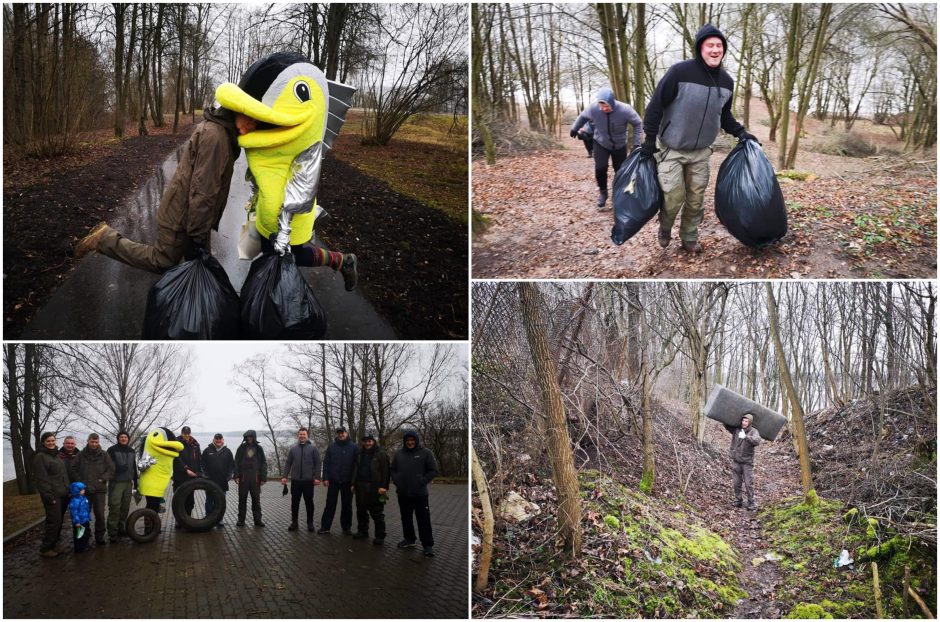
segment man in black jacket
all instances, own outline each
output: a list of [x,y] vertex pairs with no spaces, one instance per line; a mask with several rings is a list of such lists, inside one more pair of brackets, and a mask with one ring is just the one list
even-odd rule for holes
[[[220,433],[216,433],[211,444],[202,452],[202,465],[206,476],[223,490],[227,492],[229,488],[228,481],[233,478],[234,468],[234,458],[231,452],[224,443],[224,436]],[[206,495],[206,515],[213,511],[215,506],[214,499],[211,495]],[[223,527],[221,517],[216,527]]]
[[238,519],[236,526],[244,526],[247,508],[247,498],[250,493],[252,500],[252,513],[255,526],[264,527],[260,502],[260,488],[267,480],[267,464],[263,449],[257,442],[257,436],[255,430],[247,430],[244,434],[242,443],[237,450],[235,455],[234,480],[239,488],[239,496]]
[[94,530],[96,545],[102,545],[108,543],[105,537],[107,528],[105,508],[108,484],[115,474],[114,465],[108,453],[100,448],[100,436],[96,433],[91,433],[88,437],[86,447],[80,451],[72,463],[74,480],[85,484],[85,494],[94,513]]
[[368,527],[369,517],[373,519],[375,532],[373,544],[382,546],[386,533],[384,510],[389,482],[389,459],[377,443],[374,434],[370,430],[361,440],[361,446],[356,459],[352,477],[352,487],[356,496],[358,529],[353,539],[368,539]]
[[681,208],[680,237],[682,249],[698,254],[703,249],[698,241],[698,226],[704,217],[703,200],[710,173],[709,160],[712,145],[721,129],[741,140],[754,138],[732,115],[731,104],[735,81],[720,66],[727,48],[727,40],[719,30],[707,23],[697,33],[695,42],[696,58],[674,64],[660,81],[646,109],[643,123],[645,138],[641,151],[649,157],[658,151],[658,177],[664,196],[664,205],[659,214],[660,226],[658,242],[665,249],[670,242],[672,228]]
[[117,436],[117,443],[109,447],[107,452],[114,464],[115,474],[108,486],[108,510],[107,527],[109,540],[115,541],[126,535],[125,524],[129,511],[132,490],[136,489],[138,476],[136,452],[130,445],[129,434],[122,429]]
[[425,556],[434,557],[433,547],[434,543],[430,518],[428,484],[439,474],[436,460],[432,452],[421,445],[417,432],[413,430],[405,430],[403,434],[403,447],[394,454],[391,466],[391,476],[396,486],[401,517],[404,539],[397,544],[398,548],[414,548],[416,540],[412,514],[417,522],[419,534]]
[[[201,449],[197,440],[191,436],[191,430],[189,426],[183,426],[178,440],[183,444],[184,448],[174,460],[173,465],[173,493],[184,483],[194,478],[199,477],[202,472],[201,457]],[[191,516],[195,503],[195,497],[191,495],[184,501],[184,511]],[[181,529],[182,525],[177,521],[176,528]]]
[[341,508],[340,522],[343,533],[347,535],[351,535],[352,513],[352,475],[358,453],[356,445],[349,439],[348,432],[343,426],[335,430],[335,440],[326,450],[323,462],[323,484],[327,489],[327,497],[321,519],[321,526],[317,533],[322,534],[329,533],[335,513],[337,501],[340,496]]

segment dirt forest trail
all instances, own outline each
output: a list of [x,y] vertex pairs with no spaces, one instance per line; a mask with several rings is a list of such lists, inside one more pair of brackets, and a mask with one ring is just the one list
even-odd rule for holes
[[[774,561],[765,557],[774,552],[765,541],[763,524],[757,513],[732,507],[729,502],[718,506],[708,522],[725,540],[733,545],[738,552],[741,566],[738,576],[741,586],[748,594],[734,609],[730,617],[740,619],[781,618],[788,612],[779,607],[776,600],[776,588],[782,580],[784,570]],[[790,441],[779,440],[773,443],[765,443],[758,447],[755,458],[754,480],[756,501],[759,509],[764,506],[798,494],[802,492],[799,476],[799,464]],[[714,499],[731,499],[728,490],[715,491]],[[752,560],[764,558],[762,563],[755,565]]]
[[[936,165],[935,156],[851,158],[811,152],[802,144],[795,169],[813,174],[807,181],[780,180],[788,211],[789,231],[783,239],[764,251],[748,248],[732,237],[718,220],[714,208],[715,178],[734,140],[722,134],[710,159],[711,171],[704,203],[705,216],[699,231],[704,253],[692,256],[679,248],[676,223],[672,245],[662,250],[656,242],[657,227],[655,219],[619,248],[609,240],[613,217],[610,200],[603,212],[595,207],[597,192],[592,163],[580,141],[565,137],[556,140],[557,148],[499,159],[490,167],[481,158],[473,161],[473,207],[490,221],[486,232],[473,238],[473,278],[892,278],[933,277],[936,273]],[[750,130],[758,137],[772,163],[776,161],[776,145],[768,140],[769,130],[755,113]],[[811,137],[825,131],[825,123],[806,121]],[[887,143],[887,138],[869,133],[872,142]]]

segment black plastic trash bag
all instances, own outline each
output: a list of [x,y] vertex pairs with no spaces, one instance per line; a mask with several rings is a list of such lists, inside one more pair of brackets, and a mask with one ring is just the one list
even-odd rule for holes
[[615,222],[611,232],[611,239],[617,245],[621,245],[632,237],[650,220],[656,215],[663,205],[663,194],[659,185],[655,159],[642,154],[639,149],[634,149],[615,174],[613,185],[613,203]]
[[305,340],[322,338],[326,330],[325,315],[309,286],[297,268],[294,256],[289,253],[282,256],[272,252],[264,253],[253,261],[241,292],[241,334],[244,339]]
[[149,291],[144,323],[143,339],[238,339],[239,299],[224,269],[216,259],[204,251],[199,251],[198,257],[182,263],[167,271]]
[[783,195],[771,164],[758,143],[754,140],[746,139],[738,143],[721,165],[717,176],[715,196],[715,207],[718,218],[733,236],[745,245],[757,248],[764,248],[785,236],[787,229],[787,217]]

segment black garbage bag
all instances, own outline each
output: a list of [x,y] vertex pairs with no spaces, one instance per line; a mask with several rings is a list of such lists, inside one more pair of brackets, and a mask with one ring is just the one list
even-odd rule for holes
[[745,245],[756,248],[764,248],[782,238],[787,233],[787,217],[783,195],[771,164],[758,143],[750,138],[738,142],[721,165],[716,181],[715,202],[716,213],[720,221],[732,235]]
[[294,256],[289,253],[282,256],[273,252],[263,253],[253,261],[241,292],[241,336],[248,339],[287,340],[305,340],[322,338],[326,330],[326,317],[311,289],[297,268]]
[[655,159],[642,154],[639,149],[634,149],[615,174],[613,185],[613,207],[615,221],[611,233],[611,239],[617,245],[621,245],[632,237],[650,220],[656,215],[663,205],[663,194],[659,185]]
[[167,271],[149,291],[144,323],[143,338],[156,340],[231,339],[238,339],[239,303],[238,296],[225,271],[218,261],[207,252],[200,250],[196,258],[182,263]]

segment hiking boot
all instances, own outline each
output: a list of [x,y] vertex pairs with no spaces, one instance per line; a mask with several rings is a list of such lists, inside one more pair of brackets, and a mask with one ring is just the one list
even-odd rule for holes
[[317,534],[326,534],[330,533],[330,529],[328,528],[320,528],[317,532]]
[[666,229],[660,228],[657,241],[661,248],[667,248],[671,240],[671,231]]
[[346,291],[353,291],[356,287],[358,282],[357,261],[356,254],[348,253],[344,255],[342,264],[340,268],[340,272],[343,278]]
[[597,206],[598,210],[602,210],[607,202],[608,196],[606,190],[600,190],[597,201]]
[[587,157],[588,158],[593,158],[593,154],[592,152],[588,152]]
[[745,508],[750,511],[756,511],[757,507],[754,501],[750,500]]
[[741,508],[743,504],[741,499],[736,499],[733,504],[735,508]]
[[91,252],[97,250],[99,241],[108,227],[107,223],[103,221],[95,225],[89,233],[81,240],[77,244],[74,251],[74,256],[76,260],[80,259]]
[[379,546],[384,544],[384,537],[381,538],[377,537],[372,540],[373,545]]
[[406,540],[408,539],[404,539],[396,544],[397,548],[402,549],[411,548],[415,548],[416,545],[414,541]]
[[103,536],[99,537],[95,537],[95,544],[99,546],[108,544],[108,543],[107,539]]
[[254,524],[255,527],[265,527],[265,524],[261,521],[255,521]]
[[356,540],[368,539],[368,533],[358,532],[354,534],[353,534],[352,538]]
[[42,551],[40,552],[40,556],[51,558],[58,557],[59,553],[56,549],[52,548],[50,549],[45,550],[47,551]]
[[350,536],[352,535],[352,533],[351,529],[343,529],[342,531],[343,535]]
[[686,251],[690,253],[697,254],[702,252],[702,247],[698,241],[685,241],[684,239],[681,243],[681,247]]
[[427,547],[423,547],[423,555],[426,557],[435,557],[435,554],[433,550],[433,547],[429,546],[425,546]]
[[245,525],[245,521],[243,520],[239,520],[236,522],[236,526],[239,527],[244,527]]
[[297,531],[298,529],[298,525],[296,521],[292,522],[291,522],[288,528],[288,531]]
[[308,532],[313,532],[316,530],[313,523],[312,522],[308,522],[307,524],[307,528]]

